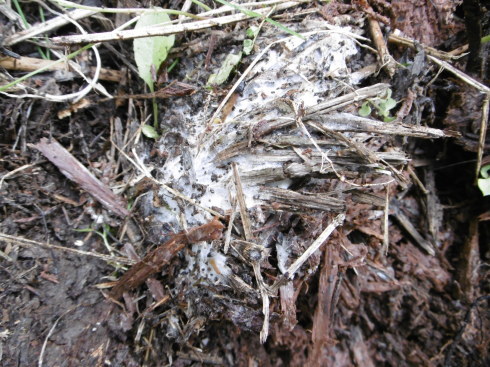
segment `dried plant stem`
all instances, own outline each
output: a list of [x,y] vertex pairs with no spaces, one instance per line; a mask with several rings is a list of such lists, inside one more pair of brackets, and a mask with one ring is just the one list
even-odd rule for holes
[[479,82],[465,73],[459,70],[447,62],[430,55],[428,55],[428,59],[439,65],[459,78],[469,85],[479,90],[479,91],[488,95],[490,94],[490,88]]
[[335,229],[342,224],[345,219],[345,213],[340,213],[342,214],[337,215],[334,219],[320,235],[305,251],[296,261],[294,261],[284,274],[275,282],[271,288],[271,291],[277,291],[279,287],[287,283],[287,281],[293,278],[295,274],[299,269],[315,251],[319,249],[320,247],[328,238]]
[[25,247],[38,247],[50,250],[54,250],[66,252],[81,256],[88,256],[100,259],[107,262],[113,262],[130,265],[135,263],[135,262],[127,258],[110,256],[93,252],[84,251],[66,247],[62,246],[45,243],[27,239],[22,237],[14,236],[3,233],[0,233],[0,240],[3,241],[13,243]]
[[477,180],[480,174],[480,172],[483,156],[485,144],[486,136],[488,125],[489,114],[490,102],[489,104],[490,95],[487,94],[483,102],[482,111],[482,115],[480,127],[479,145],[478,146],[477,160],[475,180]]
[[37,36],[41,34],[50,32],[69,23],[68,18],[74,20],[79,20],[90,16],[96,14],[96,12],[91,10],[77,9],[70,12],[63,16],[59,16],[49,20],[43,23],[34,25],[30,28],[14,34],[6,38],[4,42],[6,46],[11,46],[23,41],[28,40]]
[[428,58],[443,68],[455,75],[463,81],[469,85],[477,89],[482,93],[486,94],[483,104],[482,109],[482,116],[480,128],[480,133],[477,157],[476,174],[476,178],[478,178],[482,160],[485,142],[489,114],[489,110],[490,88],[471,77],[465,73],[459,70],[447,62],[439,59],[435,57],[429,55]]
[[[460,56],[456,56],[450,53],[444,52],[428,46],[421,45],[424,51],[429,55],[445,60],[456,60],[460,58]],[[399,36],[401,35],[390,34],[388,38],[389,42],[398,44],[409,48],[416,49],[416,45],[419,42],[405,37]]]
[[369,26],[372,37],[380,58],[381,67],[384,67],[387,73],[391,79],[394,75],[396,70],[396,62],[390,54],[382,33],[378,20],[368,17]]
[[[66,63],[62,63],[55,61],[36,58],[26,57],[15,58],[11,57],[0,58],[0,66],[8,70],[23,71],[31,72],[32,71],[36,71],[40,69],[47,71],[63,70],[67,71],[71,71],[71,69]],[[107,81],[118,82],[122,80],[123,75],[122,71],[102,68],[101,67],[99,79]],[[96,68],[91,68],[92,73],[96,71]]]
[[[146,37],[161,36],[181,33],[195,31],[237,22],[255,17],[253,16],[240,13],[210,19],[202,20],[181,24],[169,25],[153,27],[148,27],[132,30],[105,32],[92,34],[54,37],[52,40],[55,44],[74,44],[98,42],[104,42],[116,40],[125,40]],[[276,10],[283,10],[296,6],[301,3],[297,1],[289,1],[276,5]],[[254,11],[264,16],[271,11],[272,7],[261,8]]]

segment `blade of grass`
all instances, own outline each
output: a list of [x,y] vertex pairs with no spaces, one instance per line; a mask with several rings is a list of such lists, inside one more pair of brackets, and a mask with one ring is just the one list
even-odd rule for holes
[[45,71],[53,66],[67,61],[73,58],[82,52],[93,46],[93,44],[89,44],[73,52],[65,57],[36,70],[21,77],[7,84],[0,87],[0,92],[2,92],[13,86],[14,86],[23,81],[35,75]]
[[[15,7],[20,17],[25,28],[26,29],[32,28],[31,27],[29,23],[28,23],[23,11],[18,1],[19,0],[13,0],[14,4]],[[36,48],[41,57],[41,58],[45,59],[49,59],[48,58],[39,46],[36,46]]]
[[213,0],[224,5],[234,8],[239,11],[246,15],[251,17],[262,18],[267,22],[292,35],[304,40],[305,39],[303,36],[296,32],[284,26],[280,23],[276,21],[275,21],[268,17],[264,17],[260,14],[250,10],[248,10],[235,4],[229,3],[228,1],[222,0]]
[[169,67],[168,67],[167,71],[169,74],[178,63],[179,62],[179,58],[175,59]]
[[[39,6],[39,13],[41,21],[44,23],[46,22],[43,6]],[[46,59],[50,60],[51,59],[50,54],[50,49],[48,48],[46,48]],[[46,42],[48,42],[48,38],[45,34],[44,38]]]
[[207,11],[211,11],[212,10],[211,8],[200,1],[198,0],[191,0],[192,2],[193,3],[198,6],[202,8]]

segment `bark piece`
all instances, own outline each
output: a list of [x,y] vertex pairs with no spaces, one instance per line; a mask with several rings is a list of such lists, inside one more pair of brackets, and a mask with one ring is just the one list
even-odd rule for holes
[[325,263],[320,275],[318,297],[318,302],[314,313],[312,335],[312,349],[308,365],[313,366],[320,366],[325,365],[324,354],[324,349],[329,347],[333,343],[332,334],[334,329],[333,320],[333,316],[338,298],[337,288],[339,287],[340,278],[339,277],[339,266],[335,263],[338,261],[336,251],[332,246],[327,246],[325,252]]
[[310,210],[320,210],[328,212],[337,212],[337,213],[345,211],[345,203],[343,199],[335,197],[333,192],[331,196],[327,193],[323,194],[301,193],[286,189],[264,186],[261,188],[260,195],[261,199],[266,200],[273,203],[275,210],[285,210],[293,212],[304,212]]
[[129,269],[118,281],[109,294],[111,298],[118,300],[126,292],[136,288],[147,280],[152,275],[160,271],[162,267],[167,263],[182,249],[187,245],[203,241],[209,241],[217,239],[221,237],[222,230],[224,227],[220,220],[214,219],[212,221],[199,227],[195,227],[187,232],[181,232],[173,236],[174,237],[162,245],[156,248],[145,256],[142,260]]

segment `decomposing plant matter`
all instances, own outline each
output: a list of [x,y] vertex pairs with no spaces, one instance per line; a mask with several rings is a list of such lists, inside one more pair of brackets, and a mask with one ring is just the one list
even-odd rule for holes
[[109,295],[112,299],[118,300],[124,292],[130,291],[142,284],[153,274],[160,272],[163,266],[167,263],[182,249],[187,245],[197,243],[203,241],[210,241],[215,240],[221,237],[222,230],[224,226],[219,220],[215,219],[210,222],[201,226],[193,228],[187,232],[183,232],[173,235],[171,239],[162,245],[159,246],[145,256],[142,260],[131,267],[118,281],[111,291]]
[[[270,0],[255,2],[236,1],[215,9],[216,1],[184,1],[180,10],[121,8],[137,3],[127,0],[97,8],[64,1],[46,2],[86,8],[82,11],[70,11],[29,30],[6,35],[4,45],[21,54],[31,46],[18,43],[34,36],[41,47],[95,43],[70,54],[69,79],[52,72],[62,61],[43,62],[43,72],[9,82],[21,88],[4,94],[19,100],[3,101],[6,132],[1,145],[0,205],[1,269],[8,274],[0,296],[11,306],[0,326],[0,360],[25,365],[48,365],[187,365],[190,361],[237,366],[270,365],[393,365],[402,358],[410,365],[436,365],[462,311],[458,292],[470,302],[481,294],[477,279],[481,271],[477,221],[460,256],[464,266],[455,283],[452,236],[460,236],[444,229],[449,204],[464,208],[457,200],[439,200],[441,155],[424,157],[422,138],[433,148],[442,138],[458,136],[454,124],[439,125],[441,95],[428,87],[439,87],[434,64],[452,72],[485,97],[480,128],[468,131],[474,151],[484,155],[489,88],[462,74],[454,56],[397,36],[387,38],[389,15],[376,13],[382,9],[409,5],[408,0],[396,3],[356,1],[350,3]],[[446,120],[472,120],[460,105],[451,103]],[[132,29],[139,17],[148,18],[151,12],[172,14]],[[415,49],[400,59],[399,50],[385,45],[387,39]],[[455,354],[477,328],[473,323],[456,343]],[[2,60],[15,69],[12,78],[31,66]],[[60,111],[53,101],[79,101]],[[77,27],[79,34],[64,34],[68,22]],[[289,34],[269,25],[283,22]],[[102,97],[82,98],[97,88]],[[160,37],[163,54],[150,37]],[[138,51],[135,60],[130,45],[133,39]],[[173,6],[178,3],[151,2],[156,6]],[[151,93],[146,93],[138,74],[143,77]],[[23,356],[23,349],[33,351],[34,358]],[[45,337],[42,347],[30,341]],[[471,102],[475,99],[464,91],[461,95]],[[469,346],[482,345],[475,336]],[[72,70],[86,79],[74,80]],[[24,56],[18,61],[39,62]],[[155,99],[153,112],[147,99]],[[155,125],[147,124],[153,114]]]

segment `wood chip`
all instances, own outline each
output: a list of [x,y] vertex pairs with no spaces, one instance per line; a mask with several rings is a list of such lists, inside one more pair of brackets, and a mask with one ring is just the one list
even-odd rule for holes
[[98,201],[108,209],[121,217],[125,217],[130,214],[126,207],[127,205],[124,200],[116,195],[104,184],[98,179],[70,153],[54,139],[50,140],[46,138],[42,138],[38,144],[29,145],[38,150],[49,160],[58,167],[61,172],[69,179],[78,185],[93,196]]

